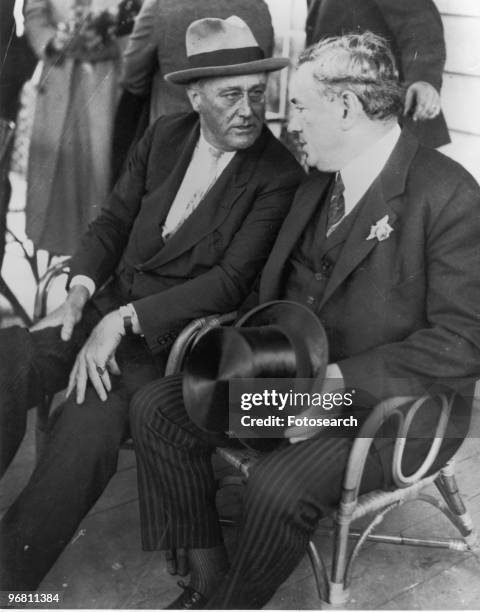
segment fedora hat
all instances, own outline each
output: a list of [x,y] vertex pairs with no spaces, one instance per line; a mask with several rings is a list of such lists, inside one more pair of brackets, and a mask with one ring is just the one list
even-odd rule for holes
[[241,75],[275,71],[283,68],[289,64],[288,58],[266,58],[248,25],[239,16],[232,16],[226,19],[212,18],[205,18],[197,20],[190,24],[186,32],[186,54],[189,67],[185,69],[165,74],[164,78],[168,81],[179,84],[185,84],[201,78]]
[[207,432],[226,432],[229,428],[229,380],[234,379],[273,378],[314,378],[323,380],[328,362],[328,342],[324,328],[315,314],[303,305],[289,301],[281,300],[266,303],[249,311],[232,327],[216,328],[209,331],[197,342],[186,361],[183,382],[183,395],[187,412],[194,423]]

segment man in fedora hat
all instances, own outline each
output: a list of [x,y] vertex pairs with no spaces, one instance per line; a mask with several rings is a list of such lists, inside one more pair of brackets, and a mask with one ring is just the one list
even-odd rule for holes
[[248,26],[234,15],[226,20],[209,18],[192,22],[185,37],[190,68],[167,75],[168,80],[185,85],[195,112],[160,118],[147,132],[131,156],[127,168],[98,218],[92,223],[70,265],[69,290],[65,303],[31,330],[15,328],[0,331],[0,400],[2,471],[9,463],[23,435],[27,410],[45,396],[68,386],[67,399],[53,416],[47,445],[27,486],[3,518],[0,527],[0,590],[35,590],[115,471],[118,449],[128,432],[127,406],[134,390],[163,374],[168,349],[179,330],[194,317],[235,309],[249,292],[266,259],[303,172],[296,161],[264,125],[265,95],[268,73],[287,66],[287,58],[265,58]]
[[[324,325],[330,348],[327,378],[318,380],[319,391],[362,392],[362,408],[391,396],[418,396],[447,380],[477,378],[480,371],[479,277],[480,187],[461,166],[439,153],[419,145],[411,133],[401,131],[397,123],[403,107],[403,94],[391,51],[383,39],[371,33],[327,39],[304,52],[292,84],[293,113],[290,128],[298,137],[312,172],[301,185],[258,283],[260,304],[281,299],[295,302],[311,310]],[[229,567],[214,502],[215,488],[210,461],[212,446],[224,443],[224,435],[184,411],[190,388],[180,375],[147,385],[133,399],[131,421],[138,461],[143,544],[145,549],[188,548],[192,579],[172,607],[246,609],[263,607],[304,556],[319,519],[339,502],[342,478],[351,445],[350,435],[330,436],[310,424],[288,427],[283,436],[293,443],[265,455],[252,467],[246,486],[237,546]],[[219,378],[238,375],[241,366],[254,376],[258,356],[242,335],[235,334],[217,360]],[[385,471],[392,449],[392,438],[385,438],[369,459],[363,485],[367,491],[390,483]],[[418,450],[407,454],[406,472],[418,468],[419,454],[436,426],[436,410],[423,412],[412,433],[420,439]],[[455,437],[446,438],[435,464],[436,469],[455,452],[468,428],[469,407],[462,413],[456,404],[452,426],[458,429]],[[211,385],[212,376],[198,379],[199,385]],[[306,414],[314,416],[323,411],[312,406]],[[231,346],[240,355],[247,355],[239,365]]]

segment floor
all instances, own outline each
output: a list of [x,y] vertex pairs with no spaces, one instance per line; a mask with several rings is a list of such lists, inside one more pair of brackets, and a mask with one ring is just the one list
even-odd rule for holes
[[[100,499],[79,527],[76,534],[40,587],[41,592],[60,593],[59,608],[146,609],[161,609],[175,597],[178,591],[175,578],[167,574],[162,553],[142,553],[140,544],[134,452],[122,449],[117,473]],[[472,610],[480,608],[480,559],[473,554],[448,551],[367,543],[354,568],[350,600],[345,609]],[[433,507],[416,502],[393,512],[385,521],[385,528],[409,536],[424,533],[455,537],[455,530]],[[318,609],[320,605],[307,558],[301,564],[268,604],[267,609]],[[480,526],[480,445],[477,437],[466,441],[459,453],[456,463],[459,484],[476,524]],[[5,510],[26,482],[34,464],[34,412],[29,417],[28,433],[15,459],[0,485],[0,512]],[[329,542],[319,535],[316,540],[321,550],[328,552]],[[239,501],[223,493],[221,506],[230,505]],[[226,528],[226,536],[230,546],[235,546],[232,530]]]
[[[161,609],[178,594],[176,579],[167,573],[162,553],[142,553],[140,542],[136,482],[135,457],[131,450],[121,450],[117,473],[104,493],[79,527],[76,534],[42,584],[40,592],[60,594],[59,608],[130,609]],[[434,549],[417,548],[367,543],[354,566],[350,600],[344,607],[348,609],[465,610],[480,609],[480,559],[473,554]],[[476,410],[473,434],[464,444],[458,455],[456,463],[459,484],[476,525],[480,525],[480,411]],[[416,502],[393,512],[385,521],[385,528],[410,536],[424,532],[444,537],[455,536],[455,530],[433,507]],[[318,609],[320,605],[307,557],[268,603],[267,609]],[[0,484],[0,514],[6,509],[28,480],[35,461],[34,434],[34,411],[29,416],[28,433],[14,461]],[[3,273],[15,289],[27,309],[31,310],[33,299],[33,285],[21,253],[15,245],[9,245]],[[238,491],[229,490],[219,501],[222,506],[238,507]],[[3,317],[2,324],[10,324],[15,320],[6,303],[0,299],[0,313]],[[330,543],[323,537],[317,535],[316,540],[321,550],[328,552]],[[231,549],[235,546],[233,530],[226,529],[226,538]],[[14,212],[10,222],[21,231],[21,219]]]

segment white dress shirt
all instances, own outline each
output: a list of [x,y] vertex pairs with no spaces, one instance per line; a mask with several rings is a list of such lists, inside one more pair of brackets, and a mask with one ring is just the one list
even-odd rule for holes
[[393,128],[386,133],[383,137],[368,148],[346,165],[340,172],[345,188],[344,194],[345,204],[345,216],[349,214],[359,202],[382,170],[396,145],[402,131],[397,123]]
[[201,133],[200,136],[181,184],[169,211],[162,230],[163,239],[169,239],[181,226],[197,207],[216,181],[235,154],[235,151],[229,152],[222,151],[209,144]]

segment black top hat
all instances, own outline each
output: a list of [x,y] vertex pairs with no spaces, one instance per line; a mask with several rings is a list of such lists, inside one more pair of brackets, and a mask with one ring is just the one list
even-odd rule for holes
[[226,432],[229,428],[229,389],[228,384],[231,379],[253,378],[314,378],[323,380],[328,362],[328,342],[324,328],[315,314],[303,305],[289,301],[272,301],[252,309],[237,322],[234,327],[212,329],[202,337],[194,347],[186,363],[183,384],[183,393],[186,409],[191,419],[202,429],[208,432]]

